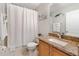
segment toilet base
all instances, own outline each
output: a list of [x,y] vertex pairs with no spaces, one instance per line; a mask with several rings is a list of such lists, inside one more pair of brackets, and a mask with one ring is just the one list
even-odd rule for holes
[[28,50],[28,56],[37,56],[37,49],[33,50]]

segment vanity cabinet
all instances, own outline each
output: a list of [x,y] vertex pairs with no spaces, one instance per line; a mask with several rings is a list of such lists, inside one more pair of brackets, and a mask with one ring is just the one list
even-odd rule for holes
[[38,50],[39,52],[39,56],[67,56],[69,55],[65,53],[52,45],[49,44],[41,40],[39,40],[39,46]]
[[39,49],[38,47],[39,52],[39,56],[49,56],[49,44],[47,44],[47,43],[40,40],[39,43]]
[[55,47],[51,46],[50,47],[50,56],[68,56],[68,55]]

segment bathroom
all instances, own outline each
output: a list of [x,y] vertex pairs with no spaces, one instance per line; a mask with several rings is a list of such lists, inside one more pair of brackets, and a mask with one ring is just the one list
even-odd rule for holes
[[[64,55],[69,56],[77,56],[79,55],[78,51],[79,45],[78,46],[79,42],[79,36],[78,29],[79,31],[78,24],[79,26],[78,22],[79,16],[78,18],[79,14],[79,3],[0,3],[0,56],[66,56]],[[55,50],[57,47],[57,49],[58,50],[54,51],[53,52],[51,44],[52,45],[56,45],[58,46],[53,48]],[[52,41],[54,37],[54,39],[56,40]],[[42,52],[45,50],[46,50],[46,52]],[[46,47],[44,46],[42,45],[46,45]],[[71,49],[67,49],[69,48],[71,47]],[[77,49],[76,51],[73,49]],[[51,52],[53,53],[48,53]],[[56,43],[53,43],[54,42]],[[70,45],[71,44],[73,45]],[[62,47],[59,47],[60,46]],[[64,52],[61,52],[62,51]],[[60,53],[57,53],[58,52]]]

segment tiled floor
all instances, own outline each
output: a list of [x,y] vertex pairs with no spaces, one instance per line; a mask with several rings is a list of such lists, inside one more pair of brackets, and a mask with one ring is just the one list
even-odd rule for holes
[[25,48],[24,48],[20,47],[22,48],[11,49],[7,48],[3,49],[0,49],[0,56],[37,56],[38,52],[37,54],[37,49],[34,51],[30,52]]
[[28,50],[24,48],[19,48],[21,49],[16,49],[16,55],[19,56],[37,56],[38,54],[37,49],[33,51],[29,52]]

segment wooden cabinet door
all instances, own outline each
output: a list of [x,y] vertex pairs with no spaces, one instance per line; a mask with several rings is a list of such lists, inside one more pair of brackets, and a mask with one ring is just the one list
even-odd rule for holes
[[50,46],[50,56],[69,56],[67,54],[54,47],[52,46]]
[[40,40],[39,43],[39,55],[42,56],[49,56],[49,44],[44,42]]
[[52,46],[50,46],[50,56],[54,56],[54,47]]

